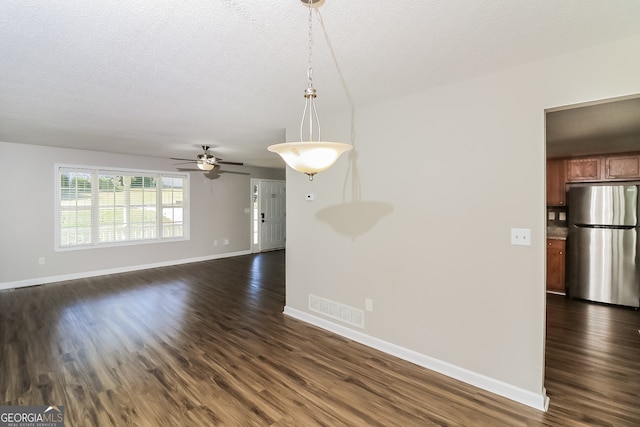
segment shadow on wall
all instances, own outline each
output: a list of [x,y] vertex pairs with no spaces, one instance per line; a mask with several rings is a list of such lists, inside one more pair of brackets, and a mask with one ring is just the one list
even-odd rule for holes
[[[332,229],[338,233],[352,238],[352,240],[368,232],[385,216],[390,214],[393,210],[393,206],[389,203],[374,201],[361,201],[361,184],[357,164],[358,151],[356,147],[356,129],[355,124],[356,120],[355,107],[345,79],[334,52],[333,45],[328,36],[320,11],[316,9],[325,39],[338,75],[351,109],[351,133],[350,138],[353,149],[349,153],[349,166],[345,178],[343,189],[343,203],[325,208],[317,212],[316,218],[328,224]],[[351,176],[351,201],[347,201],[347,185],[349,180]]]
[[354,201],[336,205],[330,206],[321,210],[316,214],[316,218],[326,223],[338,233],[350,237],[355,240],[355,238],[364,234],[369,231],[377,224],[379,220],[393,211],[393,206],[387,203],[372,201]]
[[[316,218],[326,223],[335,231],[340,234],[351,237],[353,240],[369,231],[385,216],[389,215],[393,210],[393,206],[388,203],[376,201],[363,201],[361,195],[361,184],[357,166],[357,150],[355,149],[349,153],[349,167],[345,178],[345,182],[343,188],[343,203],[322,209],[316,214]],[[352,110],[352,143],[355,147],[355,134],[353,124],[356,111]],[[347,185],[349,181],[349,177],[351,177],[351,201],[346,201],[348,192]]]

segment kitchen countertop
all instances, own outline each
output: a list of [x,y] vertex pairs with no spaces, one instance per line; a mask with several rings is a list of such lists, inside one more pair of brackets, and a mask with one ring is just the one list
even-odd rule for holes
[[546,237],[547,239],[566,240],[568,232],[568,228],[564,227],[547,227]]

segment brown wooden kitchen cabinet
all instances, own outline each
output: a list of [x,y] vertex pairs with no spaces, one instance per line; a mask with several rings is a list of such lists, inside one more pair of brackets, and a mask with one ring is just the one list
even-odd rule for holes
[[547,206],[565,206],[566,202],[565,184],[566,180],[565,175],[565,159],[549,159],[546,163],[546,187],[547,191],[546,195],[547,199]]
[[619,180],[640,179],[640,155],[633,155],[605,156],[605,174],[604,178],[608,180]]
[[565,293],[565,240],[555,239],[547,239],[547,262],[546,283],[547,291],[561,293]]
[[573,158],[566,160],[566,166],[567,170],[566,179],[567,182],[598,181],[602,180],[602,163],[603,157],[599,156],[598,157],[582,158]]
[[566,182],[601,182],[616,181],[635,180],[640,179],[640,153],[626,153],[619,154],[571,158],[566,160]]

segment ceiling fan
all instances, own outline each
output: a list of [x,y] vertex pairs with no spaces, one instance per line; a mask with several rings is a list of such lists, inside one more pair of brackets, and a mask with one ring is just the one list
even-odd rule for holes
[[198,155],[197,155],[196,159],[172,158],[170,159],[175,160],[179,160],[184,162],[180,163],[176,163],[176,165],[185,164],[195,164],[198,169],[186,169],[178,168],[179,170],[186,171],[205,171],[205,172],[213,170],[217,166],[221,165],[221,164],[238,165],[242,166],[244,164],[240,162],[223,161],[221,158],[216,157],[208,151],[210,147],[206,145],[202,145],[203,153]]

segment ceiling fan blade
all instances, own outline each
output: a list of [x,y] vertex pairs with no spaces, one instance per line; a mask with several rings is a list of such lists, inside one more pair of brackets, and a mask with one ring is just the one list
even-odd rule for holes
[[185,161],[187,162],[174,163],[174,165],[189,164],[196,164],[199,162],[195,161]]
[[206,172],[200,169],[196,169],[182,168],[177,168],[178,171],[182,172],[186,171],[191,172],[189,171],[202,172]]
[[241,162],[238,162],[224,161],[219,160],[216,162],[220,164],[237,165],[242,166],[245,165]]
[[197,160],[191,159],[179,158],[175,158],[171,157],[170,159],[173,160],[177,160],[193,162]]
[[216,173],[221,174],[225,173],[232,174],[247,175],[251,175],[250,173],[246,172],[239,172],[231,171],[221,170]]

